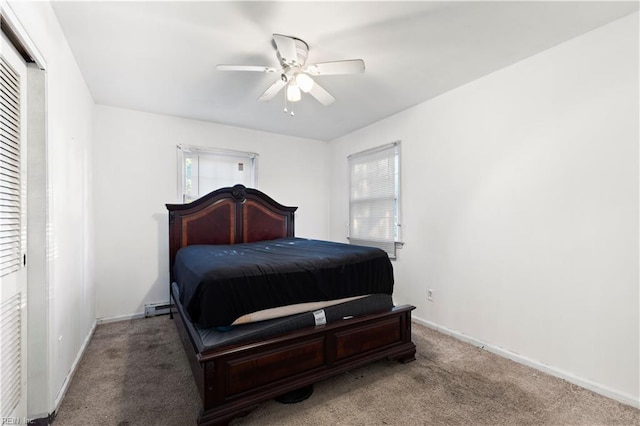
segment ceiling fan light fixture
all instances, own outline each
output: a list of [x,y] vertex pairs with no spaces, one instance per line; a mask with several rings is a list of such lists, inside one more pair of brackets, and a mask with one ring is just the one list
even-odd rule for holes
[[313,79],[307,75],[303,73],[298,73],[295,78],[295,80],[298,86],[302,92],[306,93],[310,92],[314,85],[315,84]]
[[300,88],[294,79],[287,86],[287,100],[290,102],[296,102],[301,100],[301,93]]
[[[318,63],[306,65],[309,48],[306,42],[298,38],[279,34],[273,34],[273,45],[276,49],[276,56],[280,64],[280,78],[274,81],[257,100],[263,102],[270,101],[279,93],[283,92],[285,100],[285,113],[287,106],[287,102],[300,102],[303,92],[308,94],[324,106],[331,105],[336,99],[312,78],[316,76],[324,76],[361,73],[365,71],[365,65],[363,59],[352,59]],[[247,65],[225,65],[221,64],[216,66],[217,71],[248,71],[270,73],[277,73],[277,68],[267,66]]]

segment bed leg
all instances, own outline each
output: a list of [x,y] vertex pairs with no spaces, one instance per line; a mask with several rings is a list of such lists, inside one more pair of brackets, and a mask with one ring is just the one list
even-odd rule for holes
[[314,389],[313,384],[297,389],[286,393],[275,398],[276,401],[283,404],[292,404],[301,402],[309,398],[313,393]]
[[392,361],[397,361],[403,364],[407,364],[408,363],[416,360],[415,356],[416,352],[415,345],[411,345],[413,346],[412,350],[409,351],[395,356],[387,358]]
[[407,364],[408,363],[416,360],[415,355],[416,354],[410,356],[399,358],[398,357],[398,361],[403,364]]

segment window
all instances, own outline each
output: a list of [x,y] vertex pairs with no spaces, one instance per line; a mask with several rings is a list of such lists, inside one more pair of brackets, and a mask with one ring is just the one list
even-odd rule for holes
[[348,156],[350,178],[349,227],[349,243],[379,247],[387,252],[390,258],[396,258],[396,246],[400,240],[399,203],[400,141]]
[[189,203],[216,189],[242,184],[248,187],[255,187],[258,154],[238,151],[186,146],[179,145],[178,150],[179,166],[178,170],[179,176],[179,195],[184,203]]

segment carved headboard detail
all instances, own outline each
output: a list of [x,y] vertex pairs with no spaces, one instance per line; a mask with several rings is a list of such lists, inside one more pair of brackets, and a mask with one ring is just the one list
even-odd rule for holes
[[169,249],[171,282],[173,282],[173,266],[176,253],[181,247],[197,244],[233,244],[266,240],[294,236],[294,213],[298,207],[287,207],[278,203],[261,191],[241,185],[218,189],[188,204],[166,204],[169,214]]

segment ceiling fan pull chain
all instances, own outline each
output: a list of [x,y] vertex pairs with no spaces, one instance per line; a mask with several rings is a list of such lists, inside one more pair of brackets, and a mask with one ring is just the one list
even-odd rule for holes
[[288,108],[287,107],[289,101],[287,96],[286,89],[284,92],[284,108],[283,112],[286,113],[290,113],[291,116],[295,116],[293,109],[289,112]]
[[284,108],[283,112],[286,113],[288,112],[287,104],[288,100],[287,98],[286,91],[284,91]]

